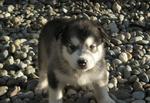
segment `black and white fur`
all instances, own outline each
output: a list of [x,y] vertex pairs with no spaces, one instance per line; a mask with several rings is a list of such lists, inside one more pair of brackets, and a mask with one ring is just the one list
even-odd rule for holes
[[51,21],[46,24],[41,32],[39,40],[39,58],[40,78],[39,83],[36,89],[37,90],[43,90],[47,88],[48,86],[49,96],[49,103],[62,103],[63,94],[62,91],[65,85],[69,84],[72,85],[77,85],[81,86],[88,85],[92,85],[94,88],[96,98],[98,103],[115,103],[109,96],[107,92],[106,87],[108,83],[108,78],[109,74],[106,69],[106,66],[104,58],[105,53],[104,48],[104,41],[105,33],[101,27],[95,22],[81,19],[73,20],[56,19]]

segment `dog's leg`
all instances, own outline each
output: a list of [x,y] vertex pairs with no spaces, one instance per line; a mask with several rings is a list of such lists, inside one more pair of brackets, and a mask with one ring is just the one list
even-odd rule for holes
[[103,77],[99,80],[97,82],[93,83],[94,90],[96,97],[98,103],[115,103],[115,101],[111,99],[111,97],[109,95],[106,87],[108,83],[109,72],[107,71],[106,70],[103,74]]
[[99,84],[95,83],[94,85],[93,83],[94,89],[94,90],[96,97],[98,103],[117,103],[113,100],[112,100],[108,93],[108,92],[105,86],[101,87]]
[[49,88],[49,103],[62,103],[62,96],[63,98],[62,88],[58,87],[60,88],[56,88],[54,89],[50,87]]

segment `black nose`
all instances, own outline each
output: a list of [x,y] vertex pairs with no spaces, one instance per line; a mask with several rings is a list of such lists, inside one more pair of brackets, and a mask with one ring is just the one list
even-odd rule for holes
[[77,62],[79,67],[81,67],[81,69],[85,69],[87,65],[87,61],[84,59],[79,59]]

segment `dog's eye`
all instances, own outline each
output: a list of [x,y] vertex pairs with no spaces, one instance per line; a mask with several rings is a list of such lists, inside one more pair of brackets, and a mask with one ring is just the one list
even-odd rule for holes
[[93,53],[94,52],[98,49],[97,48],[96,44],[92,44],[91,46],[90,44],[90,49]]
[[77,47],[71,44],[68,44],[68,50],[71,52],[75,51],[77,48]]

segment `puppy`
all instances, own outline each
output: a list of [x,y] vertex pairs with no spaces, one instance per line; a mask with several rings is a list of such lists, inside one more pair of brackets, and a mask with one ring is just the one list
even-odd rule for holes
[[96,22],[82,19],[72,20],[59,19],[55,19],[53,20],[48,22],[44,27],[41,32],[39,40],[39,64],[40,72],[39,77],[40,75],[39,83],[36,89],[37,90],[43,90],[47,88],[48,86],[49,96],[49,103],[62,103],[63,94],[62,91],[64,87],[66,84],[83,86],[86,85],[92,85],[94,88],[94,92],[98,103],[116,103],[109,96],[106,87],[108,83],[108,78],[109,74],[106,69],[106,64],[104,58],[105,53],[104,48],[104,43],[105,35],[106,35],[104,31]]

